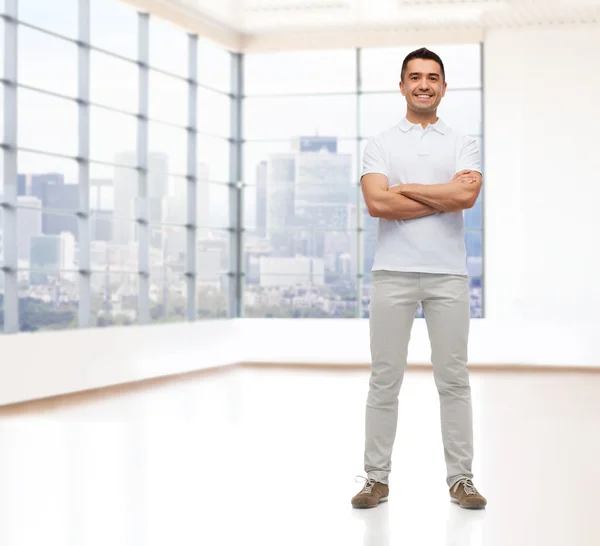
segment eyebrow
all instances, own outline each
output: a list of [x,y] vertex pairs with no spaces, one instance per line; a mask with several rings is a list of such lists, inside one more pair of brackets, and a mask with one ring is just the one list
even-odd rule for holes
[[[409,77],[411,77],[415,75],[419,76],[422,74],[419,72],[413,72],[409,74]],[[430,73],[427,75],[431,76],[435,76],[439,77],[441,76],[437,73]]]

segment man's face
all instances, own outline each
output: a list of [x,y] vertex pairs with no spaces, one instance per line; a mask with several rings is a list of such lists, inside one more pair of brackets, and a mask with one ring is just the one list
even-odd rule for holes
[[413,59],[408,63],[403,82],[400,82],[400,88],[402,95],[406,97],[408,107],[412,110],[425,113],[435,111],[440,103],[445,93],[447,84],[442,81],[441,67],[436,61],[423,59]]

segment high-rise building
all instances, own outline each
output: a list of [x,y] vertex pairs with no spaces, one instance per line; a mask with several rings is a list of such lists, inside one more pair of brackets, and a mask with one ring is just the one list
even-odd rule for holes
[[[126,245],[136,240],[135,235],[135,224],[133,221],[136,218],[136,201],[138,193],[138,179],[137,172],[133,169],[122,167],[115,167],[114,176],[114,215],[115,219],[121,219],[132,220],[131,222],[127,221],[116,221],[113,230],[113,241],[119,245]],[[133,152],[121,152],[116,154],[114,162],[118,165],[127,165],[136,163],[136,154]]]
[[114,209],[114,181],[111,179],[90,179],[90,211],[108,211]]
[[[148,214],[149,222],[154,225],[160,224],[165,221],[164,202],[167,195],[168,187],[169,159],[167,154],[162,152],[149,152],[148,157],[147,192],[148,196]],[[114,197],[114,206],[115,218],[129,219],[134,220],[137,213],[136,206],[139,202],[138,193],[138,176],[135,170],[122,167],[116,167],[114,184],[115,188]],[[119,222],[114,231],[114,241],[118,244],[126,244],[137,239],[134,222]],[[135,153],[130,151],[116,154],[115,163],[119,165],[132,165],[137,163]],[[160,248],[162,244],[162,230],[151,230],[150,247]]]
[[332,229],[346,229],[348,224],[348,205],[352,196],[350,191],[355,188],[351,185],[352,169],[352,156],[348,154],[333,154],[326,151],[302,153],[298,155],[296,168],[295,183],[294,212],[299,224],[314,227],[326,227]]
[[[56,235],[62,232],[71,232],[76,238],[78,234],[77,217],[73,214],[78,210],[79,200],[79,188],[77,184],[65,184],[63,173],[43,173],[41,174],[19,174],[17,180],[17,192],[19,197],[32,196],[40,200],[43,209],[52,209],[53,212],[42,212],[42,232],[47,235]],[[63,211],[69,214],[59,214],[54,211]]]
[[20,261],[27,262],[25,267],[28,267],[30,252],[30,238],[42,235],[42,204],[41,200],[33,196],[24,195],[18,196],[17,201],[18,208],[17,217],[18,259]]
[[337,137],[329,136],[317,136],[303,136],[295,138],[292,144],[294,151],[301,152],[315,152],[326,151],[333,154],[337,153],[337,146],[338,142]]
[[65,232],[58,235],[41,235],[30,237],[30,256],[29,260],[32,271],[30,275],[30,284],[47,284],[49,275],[51,277],[62,271],[75,269],[75,239],[72,233]]
[[209,165],[204,162],[200,162],[197,166],[196,206],[196,213],[198,229],[196,235],[198,239],[203,239],[207,237],[209,233],[208,227],[214,224],[210,214],[211,213],[210,202],[210,189],[211,185],[208,181],[210,176]]
[[295,225],[294,210],[294,184],[296,168],[296,154],[271,154],[268,159],[267,173],[266,212],[266,230],[273,249],[273,256],[291,256],[295,254],[294,245],[294,233],[289,229]]
[[257,165],[256,174],[256,216],[255,220],[256,228],[256,234],[260,237],[265,237],[267,233],[267,201],[268,165],[267,161],[262,161]]
[[90,208],[91,216],[90,220],[92,241],[104,241],[108,242],[112,241],[113,233],[114,184],[112,179],[90,179]]

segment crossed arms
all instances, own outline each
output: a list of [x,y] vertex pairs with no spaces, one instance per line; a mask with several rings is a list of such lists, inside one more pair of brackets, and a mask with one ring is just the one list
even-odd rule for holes
[[467,170],[458,172],[449,183],[445,184],[424,185],[420,184],[403,184],[389,188],[387,175],[373,173],[364,175],[361,181],[362,191],[369,214],[373,217],[395,220],[405,220],[419,218],[442,212],[455,212],[470,208],[475,204],[482,185],[482,177],[479,172]]

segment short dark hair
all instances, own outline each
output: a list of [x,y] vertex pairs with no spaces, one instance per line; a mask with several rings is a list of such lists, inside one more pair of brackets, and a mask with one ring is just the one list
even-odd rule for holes
[[402,65],[401,76],[401,81],[403,82],[408,63],[412,60],[417,59],[433,60],[439,64],[441,69],[442,75],[442,81],[445,81],[445,71],[443,63],[440,57],[435,53],[424,47],[412,52],[408,54],[404,60]]

